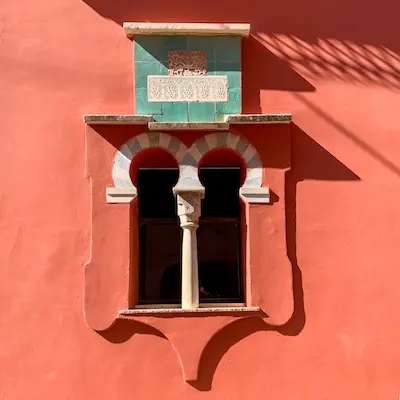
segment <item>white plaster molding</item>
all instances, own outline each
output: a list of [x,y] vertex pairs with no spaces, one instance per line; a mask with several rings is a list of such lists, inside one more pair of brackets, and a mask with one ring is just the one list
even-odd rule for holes
[[[112,177],[116,188],[133,188],[134,186],[131,180],[130,173],[130,167],[132,160],[137,153],[148,148],[155,147],[159,147],[163,148],[173,155],[176,159],[180,153],[186,154],[188,150],[187,148],[180,140],[165,133],[153,132],[147,132],[133,137],[121,146],[114,158],[112,173]],[[178,163],[181,160],[177,159]]]
[[197,153],[203,156],[209,151],[215,148],[228,148],[234,150],[246,161],[247,171],[246,179],[243,185],[244,188],[260,188],[262,184],[262,174],[263,168],[261,160],[255,148],[243,137],[227,132],[223,132],[221,133],[215,133],[204,136],[194,143],[189,151],[190,153],[192,148],[196,148]]
[[172,76],[160,75],[148,75],[148,102],[228,102],[228,83],[227,76],[182,76],[176,75]]
[[135,35],[225,35],[248,36],[250,32],[250,24],[220,23],[165,23],[131,22],[124,22],[123,27],[126,35],[131,38]]
[[[119,150],[115,156],[112,171],[112,178],[116,189],[135,189],[130,177],[130,167],[132,160],[138,152],[147,148],[156,147],[163,148],[172,154],[178,162],[180,173],[178,182],[174,190],[178,193],[178,191],[189,191],[204,190],[199,180],[197,170],[200,159],[209,151],[215,148],[226,148],[233,149],[244,159],[247,169],[246,179],[241,190],[242,198],[251,203],[269,203],[269,192],[267,188],[261,188],[263,169],[261,160],[255,148],[244,138],[228,132],[214,133],[201,137],[189,149],[178,139],[165,133],[155,132],[148,132],[129,139]],[[111,203],[122,202],[128,202],[129,194],[120,195],[116,192],[110,193],[110,187],[107,191],[107,202]],[[155,123],[160,129],[163,123]],[[170,129],[177,128],[171,122]],[[261,190],[251,190],[257,188]]]
[[111,204],[126,203],[130,203],[137,195],[137,191],[135,187],[131,188],[121,188],[110,187],[106,188],[106,199],[107,203]]
[[241,197],[243,198],[245,202],[252,204],[261,204],[270,203],[270,192],[269,188],[263,187],[255,188],[242,187],[239,192]]

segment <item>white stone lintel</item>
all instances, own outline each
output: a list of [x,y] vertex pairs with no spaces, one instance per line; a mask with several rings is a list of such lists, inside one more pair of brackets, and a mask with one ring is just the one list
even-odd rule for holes
[[137,190],[135,187],[125,188],[121,188],[110,187],[106,188],[106,199],[107,203],[111,204],[126,203],[130,203],[137,195]]
[[149,122],[154,121],[154,117],[150,115],[119,115],[103,114],[105,115],[97,114],[91,115],[83,115],[84,121],[87,125],[145,125]]
[[265,187],[257,188],[247,188],[244,187],[240,188],[240,195],[247,203],[254,204],[261,204],[270,203],[270,192],[269,188]]
[[137,22],[124,22],[123,26],[126,36],[131,38],[135,35],[217,35],[248,36],[250,32],[250,24],[242,23],[167,23],[169,22],[161,23]]
[[237,114],[235,115],[227,115],[225,118],[225,122],[232,124],[290,124],[292,120],[292,114]]

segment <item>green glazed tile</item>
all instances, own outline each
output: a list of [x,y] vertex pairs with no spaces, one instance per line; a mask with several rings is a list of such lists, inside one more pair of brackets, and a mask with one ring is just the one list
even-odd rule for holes
[[241,63],[239,62],[228,62],[216,61],[215,64],[215,71],[222,71],[220,72],[229,71],[240,72],[241,70]]
[[138,88],[147,88],[147,79],[148,75],[160,75],[161,67],[161,63],[157,61],[149,62],[142,62],[138,61],[140,62],[135,62],[135,86]]
[[228,63],[216,62],[215,65],[215,75],[223,75],[228,77],[228,87],[231,88],[239,88],[241,87],[242,75],[240,69],[240,63]]
[[168,62],[164,61],[160,63],[160,75],[168,75]]
[[134,57],[135,61],[156,61],[159,57],[159,49],[162,44],[159,39],[159,37],[153,36],[155,37],[149,36],[137,36],[135,40],[134,51],[135,52]]
[[189,122],[209,122],[214,121],[215,117],[215,112],[216,108],[215,103],[197,102],[189,102],[188,106]]
[[215,62],[213,61],[208,61],[207,64],[207,75],[214,75],[215,73]]
[[135,106],[136,114],[141,115],[146,115],[161,114],[161,103],[157,102],[148,102],[148,99],[147,88],[136,88],[135,93],[135,99],[136,101]]
[[214,56],[214,45],[213,41],[214,41],[216,37],[210,36],[188,36],[186,37],[187,41],[187,50],[198,51],[202,51],[206,52],[207,57],[207,61],[214,61],[215,57]]
[[162,103],[162,122],[188,122],[188,102],[172,102],[168,103]]
[[224,103],[216,103],[216,111],[217,115],[220,114],[226,115],[227,114],[236,114],[241,112],[241,89],[234,88],[228,90],[228,102]]
[[216,37],[214,42],[215,60],[218,61],[240,62],[241,58],[241,40],[239,36],[219,36],[221,37]]

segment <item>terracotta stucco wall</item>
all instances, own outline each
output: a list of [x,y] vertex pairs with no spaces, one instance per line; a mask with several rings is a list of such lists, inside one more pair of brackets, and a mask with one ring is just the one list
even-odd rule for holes
[[[398,124],[400,31],[397,20],[400,8],[395,0],[375,2],[334,0],[221,2],[207,1],[194,5],[190,2],[156,3],[96,0],[17,1],[3,0],[0,6],[0,104],[1,108],[0,271],[0,398],[9,399],[240,399],[397,399],[400,392],[400,368],[399,267],[400,140]],[[293,112],[291,170],[286,173],[284,202],[286,207],[287,251],[293,268],[295,307],[293,318],[279,330],[265,330],[261,322],[239,323],[236,328],[218,336],[209,344],[197,385],[184,384],[178,359],[169,342],[144,326],[133,330],[121,323],[111,335],[97,333],[86,327],[83,316],[83,267],[90,257],[90,185],[85,173],[84,113],[131,113],[133,106],[133,43],[125,37],[120,24],[124,21],[251,22],[252,36],[243,43],[244,110],[248,112]],[[258,211],[264,224],[268,223],[268,211]]]

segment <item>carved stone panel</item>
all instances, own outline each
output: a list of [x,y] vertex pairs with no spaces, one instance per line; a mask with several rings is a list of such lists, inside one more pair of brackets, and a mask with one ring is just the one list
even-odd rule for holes
[[148,102],[228,102],[228,83],[227,76],[163,76],[153,75],[148,77]]

